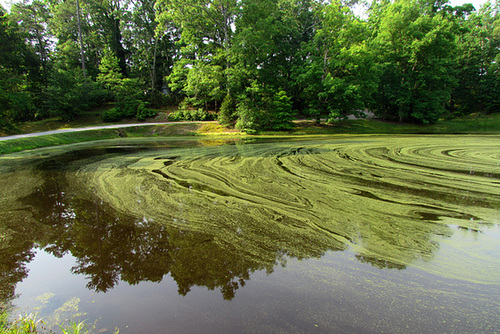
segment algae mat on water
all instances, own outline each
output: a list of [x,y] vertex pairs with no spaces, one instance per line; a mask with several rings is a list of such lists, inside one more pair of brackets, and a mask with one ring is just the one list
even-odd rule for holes
[[[261,263],[261,268],[271,268],[283,256],[302,258],[317,257],[329,250],[351,249],[360,261],[382,267],[402,269],[411,266],[445,277],[486,284],[499,284],[500,260],[498,256],[498,230],[500,202],[500,138],[496,136],[375,136],[340,137],[336,136],[309,140],[294,140],[238,145],[134,152],[80,165],[72,179],[118,211],[143,221],[203,235],[206,240],[256,263]],[[465,238],[452,238],[460,230],[471,234]]]

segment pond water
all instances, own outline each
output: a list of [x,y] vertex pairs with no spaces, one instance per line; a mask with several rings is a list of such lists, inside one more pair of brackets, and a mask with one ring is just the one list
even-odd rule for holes
[[113,332],[115,326],[123,333],[258,333],[375,333],[496,332],[500,324],[500,136],[327,136],[293,139],[127,139],[87,143],[0,156],[0,300],[17,308],[16,313],[37,312],[49,322],[60,322],[69,317],[95,324],[96,330]]

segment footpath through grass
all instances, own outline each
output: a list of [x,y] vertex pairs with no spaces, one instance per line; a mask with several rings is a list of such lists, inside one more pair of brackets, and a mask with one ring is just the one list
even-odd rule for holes
[[196,136],[207,135],[234,135],[239,133],[232,132],[216,123],[211,122],[209,123],[194,122],[192,123],[151,125],[134,127],[110,129],[93,130],[73,132],[69,132],[39,136],[0,141],[0,154],[3,154],[38,148],[78,143],[91,141],[122,138],[129,137],[133,138],[146,137]]

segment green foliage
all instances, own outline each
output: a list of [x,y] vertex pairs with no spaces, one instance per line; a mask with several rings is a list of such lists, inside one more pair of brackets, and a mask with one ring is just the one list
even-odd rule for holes
[[147,107],[147,103],[143,102],[140,102],[135,109],[133,103],[129,104],[125,109],[121,107],[114,107],[107,110],[102,114],[102,120],[105,122],[116,122],[126,118],[136,117],[135,118],[140,121],[144,121],[145,119],[155,117],[158,113],[158,111],[148,108]]
[[70,322],[69,327],[69,328],[62,325],[58,325],[60,329],[63,334],[80,334],[89,333],[89,332],[84,322],[80,322]]
[[294,114],[292,110],[292,106],[290,97],[288,97],[285,91],[278,91],[273,97],[271,104],[271,111],[273,115],[272,120],[272,124],[271,126],[273,130],[289,130],[293,128],[293,124],[292,122]]
[[236,110],[235,109],[235,104],[233,99],[229,93],[224,97],[224,99],[221,105],[220,112],[219,110],[218,122],[224,126],[230,126],[233,124]]
[[257,132],[257,130],[261,128],[258,122],[259,117],[261,114],[259,110],[251,106],[248,99],[241,99],[237,106],[237,110],[238,118],[236,123],[235,128],[246,133],[253,134]]
[[102,116],[102,120],[105,122],[115,122],[124,119],[126,116],[124,112],[117,107],[113,107],[103,112]]
[[[47,328],[48,323],[42,319],[38,318],[37,314],[33,313],[24,316],[20,316],[11,322],[9,320],[9,314],[6,310],[2,310],[0,314],[0,334],[32,334],[53,333],[53,331],[49,331]],[[86,325],[84,321],[77,322],[73,321],[69,321],[57,325],[63,334],[87,334],[92,332]],[[115,329],[114,334],[119,333],[119,329]]]
[[471,13],[468,17],[462,16],[456,18],[456,23],[460,28],[461,33],[457,41],[458,50],[456,67],[457,71],[458,86],[454,91],[452,97],[452,115],[459,116],[481,111],[496,112],[500,111],[500,89],[500,73],[499,64],[500,58],[498,50],[500,46],[500,18],[499,3],[495,7],[488,3],[477,13]]
[[202,107],[197,109],[182,109],[172,113],[168,114],[168,120],[171,121],[211,121],[215,119],[214,114],[205,111]]
[[377,91],[374,95],[374,110],[380,115],[386,118],[402,121],[416,121],[424,123],[435,123],[444,112],[451,95],[452,90],[456,83],[453,65],[455,53],[454,35],[452,22],[443,15],[431,15],[422,10],[417,1],[397,1],[392,4],[386,6],[380,14],[380,24],[378,28],[378,35],[374,41],[374,47],[378,54],[383,74]]
[[377,79],[373,56],[369,49],[367,41],[369,36],[367,24],[354,16],[350,9],[336,1],[320,9],[317,14],[321,25],[317,30],[315,35],[304,50],[311,58],[310,65],[298,70],[298,83],[303,87],[302,98],[305,102],[307,107],[306,114],[318,118],[322,116],[327,118],[331,121],[341,118],[366,108],[370,101],[370,95],[375,89],[375,83]]
[[207,106],[210,101],[218,101],[222,100],[223,96],[222,84],[223,78],[223,71],[221,66],[213,65],[208,65],[202,62],[199,62],[193,67],[189,69],[186,79],[186,84],[183,89],[183,91],[187,96],[187,102],[196,107],[200,107],[205,106],[205,109],[208,109]]
[[8,15],[0,6],[0,129],[10,128],[15,120],[32,119],[34,110],[33,101],[34,90],[33,85],[38,72],[37,63],[30,46],[25,44],[21,34],[16,23],[9,21]]
[[31,314],[23,316],[19,316],[18,318],[11,322],[8,321],[9,314],[5,310],[0,316],[0,334],[32,334],[41,333],[44,323],[41,319],[37,319],[36,314]]
[[145,119],[154,117],[159,113],[157,112],[159,111],[148,108],[147,109],[146,103],[142,102],[144,103],[140,103],[137,109],[137,111],[136,118],[140,121],[144,121]]
[[124,118],[131,118],[136,117],[140,120],[156,115],[147,108],[146,96],[144,86],[138,79],[124,78],[120,71],[118,58],[108,53],[103,59],[99,67],[100,72],[97,77],[97,81],[103,85],[111,92],[118,107],[104,113],[103,120],[107,122],[111,122],[120,120]]
[[21,115],[30,114],[32,109],[31,98],[31,94],[25,90],[24,91],[25,82],[23,78],[19,77],[4,69],[0,68],[0,129],[9,128],[14,120],[19,119],[24,119]]
[[111,53],[107,52],[101,60],[99,67],[99,73],[97,77],[97,82],[101,83],[103,86],[112,91],[119,90],[123,80],[123,76],[120,71],[119,62],[118,58]]
[[[430,124],[444,117],[453,117],[476,112],[498,112],[500,108],[500,13],[499,3],[487,4],[477,12],[470,4],[453,7],[443,1],[414,0],[372,1],[368,19],[358,18],[349,7],[353,1],[283,0],[202,0],[80,1],[80,23],[77,16],[75,0],[57,1],[30,0],[13,5],[11,15],[0,9],[0,128],[7,129],[20,121],[39,119],[56,115],[66,120],[74,119],[78,114],[104,102],[114,101],[118,109],[107,112],[102,118],[114,121],[124,118],[146,119],[156,114],[148,106],[158,107],[163,103],[185,103],[180,109],[199,109],[219,111],[218,119],[222,124],[248,130],[288,129],[294,116],[339,121],[368,108],[385,119]],[[181,119],[201,118],[185,111],[174,117]]]
[[147,97],[144,92],[144,89],[142,85],[139,80],[126,78],[126,79],[121,80],[120,85],[116,87],[115,91],[117,104],[124,113],[125,117],[135,117],[137,114],[139,106],[144,103]]
[[68,121],[73,120],[79,114],[103,103],[111,98],[109,91],[105,91],[99,83],[86,81],[80,69],[74,69],[68,70],[60,68],[51,73],[49,80],[49,84],[46,91],[46,107],[49,111],[50,115],[55,116],[59,116]]
[[261,130],[284,130],[293,128],[292,122],[294,114],[292,110],[291,100],[284,91],[279,91],[275,93],[271,90],[266,89],[255,80],[252,84],[240,98],[237,108],[238,119],[235,127],[240,130],[247,132]]

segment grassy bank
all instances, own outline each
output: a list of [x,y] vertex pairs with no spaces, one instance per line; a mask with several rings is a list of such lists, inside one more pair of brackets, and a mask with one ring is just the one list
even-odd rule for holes
[[44,147],[62,145],[99,140],[111,139],[129,137],[133,138],[140,137],[188,136],[203,135],[211,134],[216,135],[230,134],[227,129],[215,123],[197,123],[193,122],[188,124],[171,124],[123,128],[112,129],[94,130],[75,132],[70,132],[48,135],[0,141],[0,154],[3,154]]
[[[406,124],[387,122],[375,119],[365,120],[350,120],[328,124],[322,123],[318,124],[313,121],[297,121],[293,130],[286,132],[261,132],[260,135],[284,135],[288,136],[342,134],[500,134],[500,114],[488,115],[475,114],[463,118],[451,120],[444,120],[432,125]],[[241,133],[227,129],[214,122],[194,122],[187,124],[167,124],[156,126],[149,126],[115,129],[95,130],[79,132],[65,133],[4,141],[0,141],[0,154],[10,153],[30,149],[98,140],[128,137],[146,137],[210,135],[241,135]],[[46,131],[51,129],[70,128],[75,124],[79,126],[100,125],[95,123],[89,124],[88,122],[96,121],[93,117],[73,124],[62,123],[55,120],[46,120],[27,124],[20,127],[22,133],[41,131]]]
[[330,124],[317,124],[312,121],[305,121],[297,122],[297,126],[291,133],[295,135],[334,134],[500,134],[500,114],[486,115],[474,114],[462,118],[450,120],[444,120],[440,121],[435,124],[426,125],[418,124],[408,124],[392,122],[387,122],[375,119],[367,120],[354,120],[342,121]]

